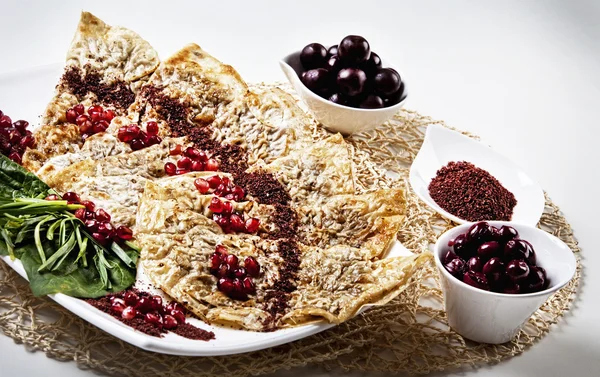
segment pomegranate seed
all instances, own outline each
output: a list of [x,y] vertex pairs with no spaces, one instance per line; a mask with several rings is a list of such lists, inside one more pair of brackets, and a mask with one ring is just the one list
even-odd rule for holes
[[227,278],[220,278],[217,284],[218,291],[219,290],[225,294],[229,294],[234,291],[233,290],[234,288],[232,280]]
[[73,192],[67,192],[61,197],[65,200],[72,203],[79,203],[81,200],[78,194]]
[[27,121],[23,120],[19,120],[15,122],[14,121],[13,127],[22,134],[25,134],[26,130],[26,129],[29,125],[29,123]]
[[90,121],[85,121],[84,123],[80,125],[80,133],[85,135],[86,134],[90,134],[93,132],[94,128],[94,126],[92,122]]
[[69,109],[66,113],[66,118],[69,123],[75,123],[77,118],[79,114],[73,109]]
[[165,173],[170,176],[176,175],[175,174],[177,169],[176,165],[170,162],[166,162],[164,167]]
[[131,229],[129,227],[121,225],[121,226],[118,227],[116,231],[118,237],[122,240],[129,240],[133,238],[133,233]]
[[258,231],[260,223],[260,220],[257,218],[250,218],[246,220],[245,225],[245,230],[249,233],[255,233]]
[[177,175],[181,175],[189,173],[189,170],[185,169],[177,169],[175,173]]
[[95,211],[95,219],[99,222],[110,222],[111,220],[111,216],[103,209],[99,209]]
[[238,267],[234,272],[234,276],[241,279],[247,276],[247,273],[244,267]]
[[134,307],[138,310],[143,313],[147,313],[152,311],[153,309],[152,298],[148,297],[141,297],[138,302],[138,304]]
[[221,183],[221,177],[217,175],[213,176],[212,176],[206,179],[209,184],[210,188],[216,189]]
[[205,166],[203,162],[197,161],[193,161],[191,169],[194,171],[204,171]]
[[49,195],[44,199],[47,200],[52,201],[56,200],[60,200],[59,199],[58,195],[55,194],[51,194]]
[[236,185],[233,189],[232,192],[234,196],[236,201],[241,201],[245,196],[245,192],[243,188],[239,186]]
[[200,162],[206,163],[208,160],[208,156],[205,151],[199,151],[197,156],[197,160]]
[[163,319],[161,315],[156,313],[146,313],[144,317],[145,322],[160,327],[163,325]]
[[137,313],[137,312],[135,308],[131,306],[127,306],[122,312],[121,314],[123,319],[127,320],[131,320],[136,317]]
[[223,209],[222,213],[225,215],[229,215],[231,214],[233,210],[233,206],[231,202],[227,201],[228,202],[223,202]]
[[131,148],[135,151],[140,150],[146,147],[146,143],[141,139],[133,139],[130,144]]
[[176,320],[178,324],[182,324],[185,323],[186,319],[185,313],[183,311],[175,309],[174,309],[170,311],[171,316],[173,316]]
[[138,303],[139,299],[138,295],[133,292],[126,292],[123,298],[126,305],[135,307]]
[[219,254],[223,257],[227,255],[228,255],[228,251],[226,247],[222,245],[217,245],[214,252]]
[[88,108],[88,112],[89,114],[96,113],[102,113],[104,110],[101,106],[97,105],[95,105]]
[[231,181],[229,177],[226,176],[222,178],[222,184],[229,188],[230,184],[231,186]]
[[89,211],[93,212],[95,209],[95,205],[92,201],[86,200],[84,200],[79,203],[83,205],[84,205],[87,211]]
[[113,297],[112,299],[111,297],[111,305],[110,310],[115,313],[120,314],[121,314],[126,307],[124,300],[117,298]]
[[9,141],[14,145],[20,143],[22,136],[19,131],[15,130],[12,130],[9,134]]
[[162,296],[155,295],[153,296],[152,297],[152,306],[153,310],[157,310],[156,311],[164,309],[163,308]]
[[254,294],[255,292],[255,287],[253,282],[251,278],[249,277],[245,277],[242,282],[243,287],[242,291],[247,294]]
[[1,117],[0,115],[0,128],[7,128],[12,126],[12,121],[10,117],[6,115],[2,115]]
[[102,118],[106,121],[110,123],[113,120],[116,115],[113,110],[105,110],[102,114]]
[[139,138],[142,136],[142,132],[140,128],[137,124],[130,124],[127,128],[128,133],[132,136],[132,139]]
[[118,131],[117,136],[120,141],[128,143],[129,142],[133,139],[131,135],[129,134],[127,126],[121,126]]
[[211,255],[211,270],[218,270],[223,260],[222,259],[218,252],[217,254],[216,252]]
[[231,270],[230,266],[226,263],[222,263],[219,267],[217,271],[217,276],[220,277],[227,277],[229,274]]
[[219,199],[217,197],[213,197],[211,200],[209,207],[210,210],[215,213],[221,213],[223,209],[223,202]]
[[88,230],[92,232],[95,232],[98,228],[99,223],[95,220],[94,219],[90,219],[85,221],[85,225]]
[[79,208],[81,209],[77,209],[74,213],[74,216],[80,220],[83,221],[85,220],[86,213],[86,209],[84,208]]
[[183,149],[182,145],[177,145],[170,149],[169,155],[180,155],[182,153],[182,149]]
[[248,274],[253,277],[258,277],[260,274],[260,266],[259,264],[254,257],[250,256],[249,256],[245,258],[244,262],[244,266]]
[[102,113],[101,113],[93,112],[95,113],[90,113],[90,117],[91,121],[95,123],[100,121],[104,119],[103,118]]
[[160,144],[162,142],[162,138],[156,135],[152,135],[147,138],[146,143],[148,146]]
[[82,126],[85,122],[89,120],[89,117],[86,115],[79,115],[76,119],[76,123],[78,126]]
[[102,234],[108,237],[109,236],[110,236],[113,231],[114,233],[114,229],[113,227],[110,223],[106,222],[103,222],[98,225],[98,227],[97,232]]
[[209,192],[210,188],[209,184],[205,179],[201,178],[197,178],[194,182],[194,184],[198,191],[202,194],[206,194]]
[[164,318],[164,327],[167,329],[173,329],[177,327],[178,325],[178,323],[176,319],[171,315],[166,315]]
[[223,217],[221,216],[215,219],[214,219],[219,226],[227,233],[228,233],[228,229],[230,224],[230,220],[229,217]]
[[95,218],[95,213],[92,211],[86,210],[86,214],[85,216],[86,220],[94,220]]
[[73,107],[73,108],[77,114],[81,115],[84,114],[85,110],[85,108],[83,104],[79,104]]
[[226,195],[230,193],[228,187],[222,183],[216,188],[215,194],[222,196],[222,195]]
[[230,218],[230,222],[232,227],[234,231],[238,232],[242,232],[246,230],[245,228],[244,221],[240,215],[236,214],[232,214]]
[[200,152],[198,149],[191,147],[185,148],[184,155],[194,160],[199,160]]
[[232,193],[225,195],[224,198],[231,201],[235,201],[236,200],[236,196],[233,194]]
[[10,153],[12,147],[9,141],[4,139],[0,139],[0,149],[4,155]]
[[207,171],[217,171],[219,167],[219,162],[216,160],[212,158],[210,159],[207,160],[205,168]]
[[20,142],[20,145],[24,148],[30,147],[31,149],[35,144],[35,139],[33,136],[29,135],[23,137]]
[[98,233],[92,233],[92,236],[97,243],[101,245],[105,245],[106,244],[108,240],[106,236],[104,234]]
[[22,163],[22,159],[21,155],[17,152],[11,152],[8,157],[13,161],[18,164],[20,164]]
[[98,133],[105,132],[106,130],[109,126],[108,122],[101,120],[93,125],[93,131],[94,133]]
[[181,168],[182,169],[190,169],[192,164],[192,160],[188,157],[181,157],[177,162],[177,167]]
[[149,135],[158,135],[159,130],[157,122],[153,121],[149,121],[146,126],[146,130]]
[[234,292],[238,294],[242,294],[243,292],[243,285],[241,280],[236,278],[236,279],[233,280],[233,284]]
[[232,271],[238,267],[238,258],[236,255],[230,254],[225,258],[225,261]]

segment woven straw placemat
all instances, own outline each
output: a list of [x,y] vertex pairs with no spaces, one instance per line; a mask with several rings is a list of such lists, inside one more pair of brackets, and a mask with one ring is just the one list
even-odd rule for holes
[[[486,345],[469,342],[447,327],[446,315],[442,308],[442,294],[435,267],[432,261],[414,275],[408,287],[399,297],[383,307],[377,307],[331,330],[285,345],[266,350],[231,356],[203,358],[169,356],[144,351],[118,340],[72,314],[50,300],[33,296],[26,281],[21,278],[4,263],[0,261],[0,328],[4,334],[31,350],[44,352],[50,357],[65,361],[74,361],[82,367],[94,369],[108,374],[145,377],[177,375],[182,377],[258,375],[310,364],[337,371],[351,370],[394,373],[424,374],[429,372],[495,363],[521,353],[543,337],[571,306],[581,275],[579,248],[569,225],[556,206],[546,196],[546,207],[539,226],[560,238],[577,254],[578,268],[574,279],[544,304],[532,317],[514,340],[502,345]],[[408,169],[423,140],[425,128],[431,124],[444,124],[412,111],[401,111],[393,119],[374,131],[348,137],[355,163],[355,180],[361,191],[367,191],[376,187],[401,187],[406,190],[409,214],[397,238],[415,253],[425,252],[441,232],[453,226],[419,201],[407,183]],[[383,175],[383,168],[396,174],[395,180]]]

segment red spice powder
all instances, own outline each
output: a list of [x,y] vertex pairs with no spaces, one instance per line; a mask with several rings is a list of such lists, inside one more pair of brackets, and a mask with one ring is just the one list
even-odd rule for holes
[[507,221],[511,219],[517,201],[512,193],[502,186],[500,182],[488,172],[466,161],[452,162],[439,170],[429,185],[429,192],[433,200],[442,208],[452,214],[467,221],[500,220]]

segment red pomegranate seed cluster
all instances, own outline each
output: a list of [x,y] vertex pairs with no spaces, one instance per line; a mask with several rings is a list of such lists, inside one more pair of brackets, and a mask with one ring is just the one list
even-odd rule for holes
[[90,106],[87,110],[87,114],[83,104],[79,104],[66,111],[66,117],[67,121],[78,125],[80,133],[84,141],[91,135],[106,131],[115,115],[114,111],[109,109],[105,110],[102,106],[98,105]]
[[213,194],[220,197],[224,197],[226,199],[241,202],[245,197],[245,192],[243,188],[237,185],[234,185],[229,177],[221,177],[216,175],[206,178],[197,178],[194,182],[195,186],[201,194]]
[[[75,210],[74,216],[83,222],[87,231],[91,234],[95,241],[104,246],[111,241],[126,241],[132,239],[133,233],[129,227],[121,225],[116,228],[111,224],[111,216],[103,209],[96,209],[95,205],[92,201],[84,200],[82,201],[77,193],[71,192],[66,192],[62,197],[63,200],[67,200],[69,204],[80,204],[86,207]],[[53,194],[44,198],[47,200],[58,200],[62,199],[57,195]]]
[[219,167],[219,163],[217,159],[212,158],[204,151],[192,147],[188,147],[184,149],[182,145],[177,145],[170,150],[170,155],[174,156],[178,155],[182,155],[176,163],[167,162],[164,167],[166,174],[170,176],[184,174],[194,171],[218,171]]
[[442,261],[447,271],[455,277],[467,284],[480,289],[502,293],[513,294],[538,292],[547,288],[549,284],[545,269],[536,264],[536,255],[532,245],[527,241],[519,238],[517,230],[511,226],[505,225],[497,228],[486,222],[480,222],[472,225],[466,233],[460,234],[447,245],[453,249],[448,249],[442,256]]
[[139,150],[162,142],[162,138],[158,136],[159,128],[157,122],[153,121],[146,122],[146,131],[142,130],[137,124],[132,124],[120,127],[117,135],[119,140],[129,144],[133,150]]
[[213,197],[208,207],[213,213],[212,219],[227,233],[232,233],[236,232],[241,233],[247,233],[251,234],[257,232],[261,221],[257,218],[250,218],[244,219],[244,214],[239,212],[234,212],[232,203],[229,201],[222,201],[217,197]]
[[217,245],[215,252],[211,255],[210,264],[210,271],[212,275],[218,278],[217,289],[229,297],[238,300],[247,300],[249,295],[253,295],[256,291],[253,279],[260,275],[260,266],[256,259],[251,256],[246,257],[242,265],[240,265],[239,260],[237,256],[229,253],[227,249],[222,245]]
[[140,296],[134,292],[130,291],[126,291],[122,296],[115,296],[111,297],[111,304],[110,311],[115,314],[120,315],[125,320],[131,320],[137,317],[143,318],[145,322],[161,329],[171,330],[186,322],[186,315],[185,308],[176,302],[172,302],[165,306],[160,296]]
[[23,120],[18,120],[13,123],[10,117],[6,115],[0,110],[0,152],[19,164],[21,164],[23,154],[27,147],[31,148],[35,146],[35,139],[31,131],[27,130],[29,123]]

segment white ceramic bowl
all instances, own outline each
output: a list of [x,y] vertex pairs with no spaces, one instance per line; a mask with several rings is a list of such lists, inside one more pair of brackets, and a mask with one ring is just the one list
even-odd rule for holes
[[421,148],[414,160],[411,167],[409,179],[412,188],[418,197],[443,216],[457,223],[462,224],[469,222],[451,214],[440,207],[430,196],[428,186],[438,170],[452,161],[467,161],[482,169],[486,170],[493,176],[507,189],[513,193],[517,201],[511,220],[512,222],[531,225],[536,225],[541,217],[545,203],[544,193],[538,183],[534,180],[512,161],[485,145],[471,138],[439,125],[431,125],[427,127],[425,138]]
[[518,294],[504,294],[481,290],[464,283],[453,276],[442,265],[441,258],[444,252],[449,249],[448,241],[467,231],[472,224],[463,224],[444,233],[438,240],[434,247],[434,256],[441,278],[443,288],[445,309],[447,313],[449,325],[457,332],[466,338],[483,343],[499,344],[509,341],[518,333],[522,326],[537,309],[553,294],[568,283],[574,275],[576,268],[576,261],[573,253],[565,243],[550,234],[535,227],[508,222],[490,221],[490,224],[498,227],[502,225],[512,225],[519,233],[519,237],[530,242],[536,252],[537,264],[545,269],[550,283],[547,289],[536,293]]
[[393,117],[403,106],[407,98],[407,88],[404,76],[401,71],[382,61],[384,67],[389,67],[394,69],[399,73],[404,84],[404,92],[402,100],[399,103],[389,107],[378,109],[362,109],[339,105],[325,99],[312,92],[300,81],[300,76],[303,71],[300,61],[300,50],[287,56],[280,61],[280,66],[287,78],[294,88],[296,92],[321,124],[330,131],[337,132],[347,135],[372,129],[382,124]]

